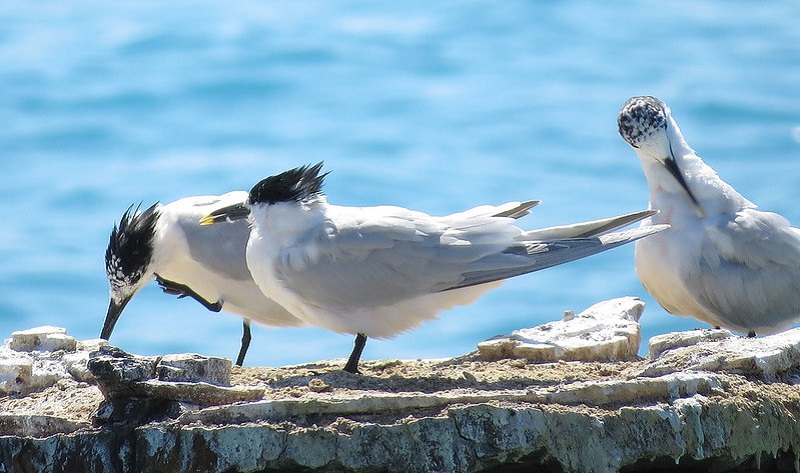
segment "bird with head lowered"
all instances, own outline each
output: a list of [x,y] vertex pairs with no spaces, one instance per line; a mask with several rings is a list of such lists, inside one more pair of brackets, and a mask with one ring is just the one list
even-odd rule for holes
[[216,196],[200,196],[183,198],[165,205],[156,204],[144,210],[129,208],[112,231],[105,257],[106,272],[110,288],[110,302],[100,337],[108,340],[127,303],[154,277],[166,293],[194,299],[213,312],[226,311],[243,317],[243,339],[236,363],[242,365],[250,342],[250,319],[269,326],[289,327],[306,325],[303,321],[293,316],[281,306],[264,295],[253,280],[246,265],[245,250],[249,234],[248,224],[242,221],[212,228],[202,227],[197,223],[201,217],[219,206],[245,201],[248,192],[238,191]]

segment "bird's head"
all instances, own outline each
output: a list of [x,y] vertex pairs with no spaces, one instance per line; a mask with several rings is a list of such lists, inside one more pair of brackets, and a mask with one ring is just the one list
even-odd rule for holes
[[313,166],[309,165],[298,167],[274,176],[267,177],[256,184],[250,191],[246,202],[220,208],[207,215],[200,220],[200,225],[208,225],[247,218],[253,208],[259,208],[280,203],[295,203],[304,204],[319,198],[322,194],[322,184],[327,173],[320,174],[323,163],[321,162]]
[[685,144],[676,123],[672,118],[670,109],[663,101],[651,96],[640,96],[631,98],[624,104],[619,114],[618,121],[619,134],[630,146],[634,148],[643,163],[654,161],[665,168],[681,186],[695,205],[700,205],[689,187],[677,160],[674,149],[683,150]]
[[110,289],[110,303],[100,337],[108,340],[122,311],[130,300],[153,276],[152,268],[156,227],[159,216],[159,204],[155,204],[143,211],[133,205],[125,211],[118,225],[113,227],[105,256],[105,266]]
[[623,106],[618,118],[618,127],[619,133],[624,140],[641,154],[646,154],[663,159],[669,156],[668,118],[670,111],[664,102],[652,96],[642,96],[629,99]]

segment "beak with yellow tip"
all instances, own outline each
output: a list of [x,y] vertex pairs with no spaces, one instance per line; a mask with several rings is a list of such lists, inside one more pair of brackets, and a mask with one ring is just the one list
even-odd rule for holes
[[237,220],[246,219],[250,213],[250,209],[243,202],[218,209],[203,217],[199,220],[199,224],[202,226],[225,222],[232,222]]

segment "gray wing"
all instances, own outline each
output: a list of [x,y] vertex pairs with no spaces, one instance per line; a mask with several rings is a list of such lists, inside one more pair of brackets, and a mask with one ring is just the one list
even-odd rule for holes
[[217,208],[242,202],[247,199],[248,193],[243,191],[237,191],[218,196],[207,196],[191,197],[170,203],[162,212],[169,212],[172,221],[185,236],[191,258],[200,264],[220,274],[236,280],[253,280],[247,267],[245,253],[250,230],[247,220],[239,220],[220,225],[199,226],[199,219]]
[[387,305],[422,295],[491,282],[567,262],[614,247],[653,232],[653,230],[638,229],[617,241],[609,235],[606,241],[598,239],[569,242],[521,242],[516,240],[523,232],[513,224],[514,219],[501,217],[479,217],[454,220],[451,216],[439,218],[392,207],[361,208],[357,216],[344,213],[333,215],[330,227],[316,235],[308,256],[302,265],[293,264],[288,253],[297,254],[297,248],[289,249],[277,275],[304,298],[314,303],[346,309]]
[[[669,225],[654,225],[587,238],[571,238],[535,241],[528,242],[508,248],[503,253],[512,252],[526,258],[526,264],[516,267],[512,266],[502,267],[502,262],[495,254],[491,258],[497,261],[485,262],[490,267],[464,273],[462,282],[448,289],[454,289],[492,282],[544,269],[584,258],[631,242],[669,228]],[[492,269],[492,265],[500,266]]]
[[535,200],[521,202],[509,202],[496,206],[486,205],[475,207],[466,211],[449,215],[441,218],[457,221],[469,218],[487,217],[491,216],[498,217],[506,217],[516,219],[523,217],[530,214],[530,209],[541,203],[541,201]]
[[[297,257],[299,248],[288,248],[281,258],[277,276],[303,298],[313,303],[343,309],[386,306],[415,297],[445,290],[461,282],[463,273],[475,268],[474,264],[489,255],[500,254],[522,231],[513,225],[514,220],[510,218],[485,216],[461,219],[455,222],[449,217],[432,217],[425,214],[395,207],[374,207],[357,209],[329,206],[330,224],[308,239],[303,264],[297,264],[291,260]],[[506,258],[510,264],[523,265],[524,258],[510,253]]]
[[525,232],[525,238],[530,239],[580,238],[597,236],[623,227],[658,213],[658,210],[646,210],[609,218],[541,229],[534,230]]
[[701,258],[698,265],[686,275],[687,287],[699,303],[725,320],[740,327],[754,329],[784,326],[800,314],[800,231],[791,227],[784,218],[776,214],[750,209],[746,209],[737,213],[733,221],[727,219],[708,226],[701,250]]
[[530,214],[530,209],[541,203],[541,201],[535,200],[531,200],[519,203],[508,203],[498,207],[496,209],[492,216],[499,217],[507,217],[517,219]]

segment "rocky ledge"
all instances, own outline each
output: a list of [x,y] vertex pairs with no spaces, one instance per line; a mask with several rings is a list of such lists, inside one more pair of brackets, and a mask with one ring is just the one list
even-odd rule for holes
[[385,361],[364,362],[358,375],[341,372],[341,360],[277,368],[232,368],[230,360],[191,354],[150,357],[131,355],[98,340],[78,342],[62,329],[49,326],[16,333],[0,349],[0,471],[189,472],[334,471],[373,472],[492,472],[800,471],[795,452],[800,444],[800,329],[769,337],[746,339],[721,330],[701,330],[662,335],[649,340],[650,355],[643,359],[636,355],[641,338],[638,321],[645,305],[633,297],[603,302],[579,314],[566,313],[563,320],[484,341],[475,352],[448,360]]

